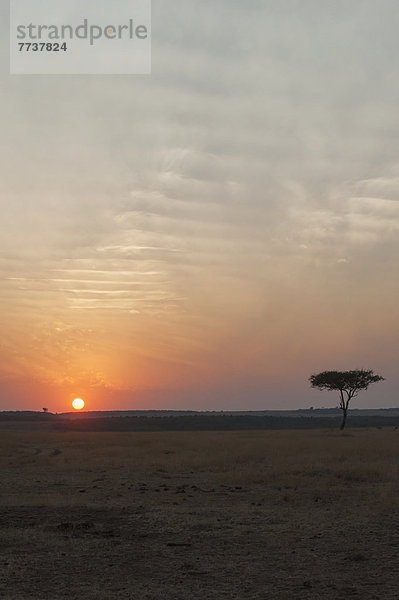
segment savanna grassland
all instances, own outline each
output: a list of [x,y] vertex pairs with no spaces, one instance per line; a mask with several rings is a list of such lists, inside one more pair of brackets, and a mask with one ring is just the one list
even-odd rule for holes
[[399,598],[399,502],[398,497],[399,429],[355,429],[342,433],[331,431],[176,432],[150,433],[2,433],[0,439],[1,488],[0,507],[0,597],[4,600],[128,600],[197,600],[202,599],[255,600],[377,599],[392,600]]

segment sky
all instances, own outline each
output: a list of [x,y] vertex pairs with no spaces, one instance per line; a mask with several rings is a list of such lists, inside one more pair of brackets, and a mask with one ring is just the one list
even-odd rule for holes
[[84,397],[87,410],[141,409],[254,410],[337,406],[338,396],[309,388],[308,376],[319,371],[369,368],[386,378],[352,401],[352,407],[398,407],[399,193],[399,12],[396,0],[278,0],[152,0],[152,75],[10,75],[8,60],[8,2],[0,0],[1,31],[0,88],[0,324],[0,410],[69,410],[73,397]]

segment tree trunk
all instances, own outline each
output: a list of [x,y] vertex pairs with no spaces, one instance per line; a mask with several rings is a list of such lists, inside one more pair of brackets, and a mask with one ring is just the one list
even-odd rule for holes
[[342,422],[340,428],[341,432],[345,427],[347,415],[347,408],[343,408],[343,417]]

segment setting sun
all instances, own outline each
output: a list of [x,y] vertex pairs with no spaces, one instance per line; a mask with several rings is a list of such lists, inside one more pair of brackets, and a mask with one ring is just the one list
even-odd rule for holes
[[79,410],[83,409],[85,404],[82,398],[76,398],[72,401],[72,405],[75,410]]

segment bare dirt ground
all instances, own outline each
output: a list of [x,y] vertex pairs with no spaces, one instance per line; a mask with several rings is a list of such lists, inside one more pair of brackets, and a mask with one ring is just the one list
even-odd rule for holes
[[47,600],[70,599],[109,600],[202,600],[206,599],[253,600],[338,600],[347,598],[397,600],[399,596],[399,533],[398,492],[399,430],[356,430],[341,433],[328,431],[295,431],[164,433],[2,433],[0,440],[1,489],[0,500],[0,599],[5,600]]

